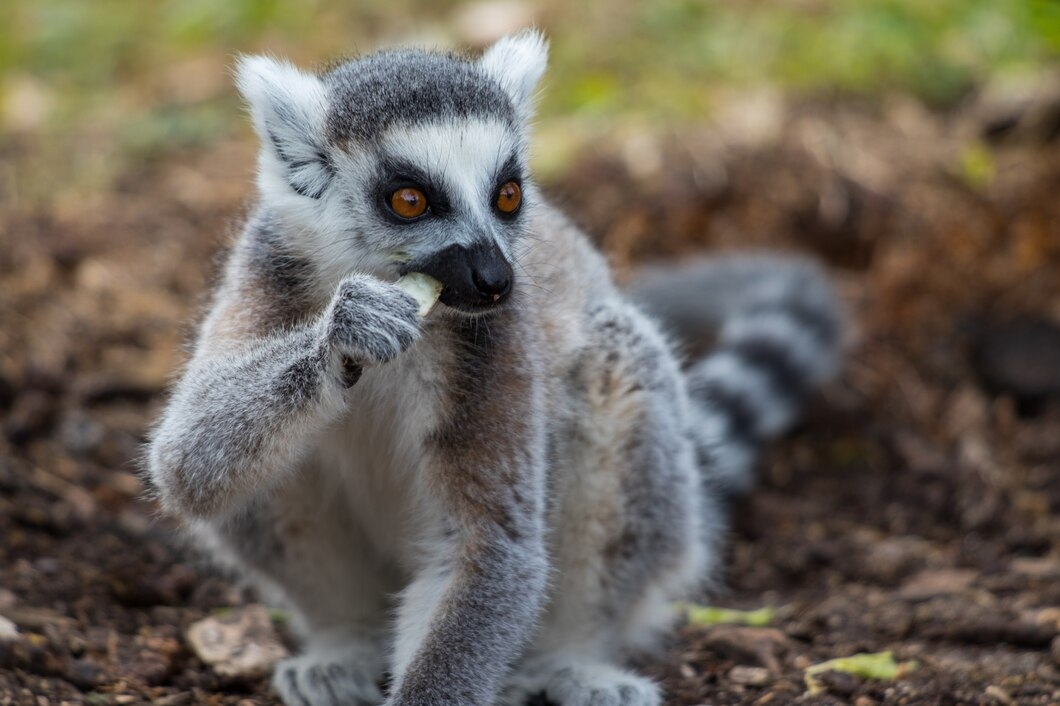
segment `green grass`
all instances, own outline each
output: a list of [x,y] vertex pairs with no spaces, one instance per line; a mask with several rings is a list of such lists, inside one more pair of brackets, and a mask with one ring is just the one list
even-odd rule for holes
[[1055,59],[1060,41],[1060,4],[1047,0],[867,0],[723,2],[665,0],[637,5],[637,9],[609,22],[593,22],[590,10],[581,10],[582,16],[557,29],[556,64],[581,68],[552,77],[558,89],[548,103],[549,109],[656,113],[653,117],[669,116],[692,117],[710,109],[711,87],[771,84],[794,91],[851,93],[870,96],[893,91],[909,92],[937,105],[954,101],[974,85],[996,74],[1032,71]]
[[[553,42],[552,63],[541,105],[541,123],[584,126],[631,121],[658,126],[678,126],[702,119],[713,110],[721,89],[770,86],[793,92],[853,94],[866,97],[905,91],[936,105],[950,104],[976,85],[996,76],[1032,74],[1055,62],[1060,50],[1060,2],[1045,0],[592,0],[578,3],[532,5]],[[206,144],[228,131],[246,128],[226,71],[237,52],[269,51],[311,66],[335,56],[426,36],[441,44],[458,41],[451,20],[459,3],[398,0],[372,4],[339,0],[157,0],[13,0],[0,6],[0,129],[22,128],[24,139],[42,139],[63,155],[62,141],[94,140],[97,150],[121,162]],[[36,113],[18,118],[28,88],[39,104]]]

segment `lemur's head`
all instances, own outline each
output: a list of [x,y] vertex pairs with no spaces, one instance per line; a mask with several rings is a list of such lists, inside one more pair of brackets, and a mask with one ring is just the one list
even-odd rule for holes
[[534,88],[545,68],[548,49],[537,32],[526,32],[499,41],[477,59],[411,50],[387,51],[344,62],[319,75],[304,72],[287,63],[264,57],[243,57],[237,67],[237,83],[250,109],[260,140],[258,186],[264,204],[296,242],[292,244],[326,273],[337,276],[356,270],[391,276],[414,270],[429,273],[444,283],[442,303],[466,311],[479,311],[503,300],[513,286],[513,260],[537,194],[527,172],[527,123],[532,110]]

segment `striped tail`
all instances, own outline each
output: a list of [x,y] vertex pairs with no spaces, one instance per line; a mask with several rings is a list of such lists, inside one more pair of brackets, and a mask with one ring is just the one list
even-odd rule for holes
[[790,427],[810,393],[835,375],[840,365],[842,322],[839,304],[822,268],[806,260],[744,255],[705,260],[677,269],[649,271],[630,288],[632,297],[689,346],[715,333],[713,350],[686,370],[693,404],[692,430],[707,483],[726,495],[737,496],[747,493],[755,481],[755,463],[765,441]]

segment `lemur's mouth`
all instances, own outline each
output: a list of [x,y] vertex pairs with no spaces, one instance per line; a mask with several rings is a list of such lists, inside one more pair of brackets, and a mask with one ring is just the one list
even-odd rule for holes
[[421,272],[439,281],[443,286],[440,298],[441,303],[452,309],[469,314],[481,314],[501,306],[509,297],[513,287],[514,274],[512,267],[498,246],[492,240],[476,242],[472,246],[452,245],[417,261],[407,263],[402,267],[403,272],[416,271]]
[[447,307],[461,313],[473,315],[483,314],[497,309],[503,306],[509,299],[512,287],[509,279],[509,285],[506,290],[500,293],[494,293],[487,297],[478,297],[470,298],[466,297],[458,290],[450,288],[447,284],[444,288],[438,300]]

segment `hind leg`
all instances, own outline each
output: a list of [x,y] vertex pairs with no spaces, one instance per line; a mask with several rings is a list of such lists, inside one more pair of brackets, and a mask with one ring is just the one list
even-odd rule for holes
[[569,380],[574,403],[567,437],[560,442],[554,481],[556,504],[551,513],[556,542],[551,551],[556,571],[547,614],[528,655],[509,683],[504,702],[516,706],[539,693],[560,706],[653,706],[661,702],[658,689],[651,681],[615,666],[628,650],[650,646],[657,634],[671,624],[670,602],[694,588],[711,556],[705,543],[699,480],[683,417],[684,391],[674,359],[654,329],[634,312],[608,307],[594,312],[595,347],[585,355]]
[[223,558],[243,571],[271,601],[289,608],[293,625],[304,641],[302,653],[277,664],[272,683],[284,702],[291,706],[375,705],[384,701],[378,685],[385,671],[389,646],[386,635],[387,596],[397,588],[397,580],[376,556],[361,531],[349,517],[341,501],[342,494],[325,492],[326,483],[310,468],[301,482],[257,499],[243,511],[208,530]]

